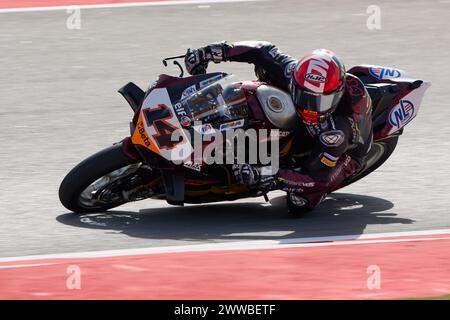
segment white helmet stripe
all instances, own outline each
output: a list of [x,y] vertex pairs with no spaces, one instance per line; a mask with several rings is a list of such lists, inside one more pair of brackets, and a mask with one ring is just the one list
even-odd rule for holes
[[[323,59],[311,59],[308,66],[307,70],[307,74],[314,74],[314,71],[315,72],[322,76],[326,79],[327,73],[328,68],[329,70],[329,66],[328,62]],[[323,93],[325,84],[325,82],[312,82],[305,79],[304,84],[305,87],[313,92],[318,93]]]

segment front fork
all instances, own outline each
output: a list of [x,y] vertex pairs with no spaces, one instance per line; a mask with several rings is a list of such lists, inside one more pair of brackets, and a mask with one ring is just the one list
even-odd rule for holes
[[132,137],[126,137],[121,141],[122,145],[122,151],[123,151],[125,155],[134,160],[142,160],[142,158],[138,151],[136,149],[135,145],[132,143],[131,138]]
[[[180,170],[179,168],[172,168],[163,164],[157,165],[158,162],[156,158],[151,156],[147,150],[138,149],[131,141],[131,137],[128,137],[122,140],[122,149],[125,155],[126,155],[132,159],[141,161],[151,166],[155,170],[160,170],[160,172],[166,193],[166,199],[169,204],[176,205],[183,205],[185,197],[184,170]],[[151,164],[157,164],[154,166]]]

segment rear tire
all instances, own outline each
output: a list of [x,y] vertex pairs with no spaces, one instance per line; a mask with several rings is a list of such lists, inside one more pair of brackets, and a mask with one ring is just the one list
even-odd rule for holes
[[[349,185],[363,178],[371,173],[380,167],[391,155],[395,149],[399,138],[399,136],[395,136],[387,139],[375,142],[374,143],[366,159],[366,161],[363,167],[360,171],[349,177],[336,189],[331,192],[333,192],[339,189]],[[292,218],[300,218],[304,217],[307,213],[313,210],[313,208],[311,208],[306,204],[301,206],[297,205],[291,200],[290,193],[288,193],[286,197],[287,202],[288,212]]]
[[364,164],[362,169],[353,175],[349,177],[336,189],[334,191],[349,185],[363,178],[371,173],[380,167],[391,155],[395,149],[398,142],[399,136],[394,136],[389,138],[375,142],[373,144],[372,148],[369,153]]
[[99,212],[107,210],[119,206],[127,201],[124,201],[92,206],[90,207],[80,203],[80,197],[83,191],[94,182],[106,175],[114,171],[139,162],[138,160],[132,159],[125,154],[122,149],[122,143],[118,143],[95,154],[84,160],[70,171],[62,181],[59,190],[59,197],[61,202],[65,208],[76,213]]

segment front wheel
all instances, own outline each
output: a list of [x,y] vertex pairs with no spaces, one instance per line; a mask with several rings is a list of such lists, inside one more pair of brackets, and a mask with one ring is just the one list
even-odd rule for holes
[[122,143],[118,143],[95,154],[84,160],[70,171],[63,180],[59,189],[59,198],[64,207],[76,213],[96,212],[103,211],[116,207],[129,201],[123,191],[123,181],[137,172],[142,164],[137,160],[131,158],[124,154],[122,147]]

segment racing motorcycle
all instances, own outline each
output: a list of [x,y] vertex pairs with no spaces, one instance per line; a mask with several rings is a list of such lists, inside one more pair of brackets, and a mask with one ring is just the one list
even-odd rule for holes
[[[130,124],[130,136],[82,161],[67,174],[60,185],[59,196],[61,203],[68,209],[76,213],[99,212],[119,206],[125,203],[149,198],[166,200],[169,204],[176,205],[207,203],[262,196],[268,201],[267,191],[250,188],[236,183],[231,166],[226,164],[206,164],[201,161],[192,161],[193,141],[186,133],[205,134],[212,132],[224,134],[229,130],[254,128],[277,132],[267,139],[278,139],[279,149],[270,151],[279,153],[280,163],[299,166],[308,154],[309,138],[300,122],[291,98],[287,93],[267,84],[257,81],[237,81],[234,76],[223,73],[212,73],[183,77],[183,67],[175,60],[182,56],[163,59],[164,66],[171,58],[182,71],[178,77],[162,74],[145,92],[130,81],[118,91],[129,104],[134,114]],[[360,78],[367,89],[372,101],[372,114],[374,135],[372,146],[364,164],[360,170],[345,180],[334,191],[357,181],[371,173],[383,164],[393,152],[406,124],[416,117],[424,94],[431,83],[412,77],[401,69],[371,65],[359,65],[347,71]],[[173,139],[174,132],[178,132],[178,139]],[[207,147],[209,142],[204,142],[203,147]]]

